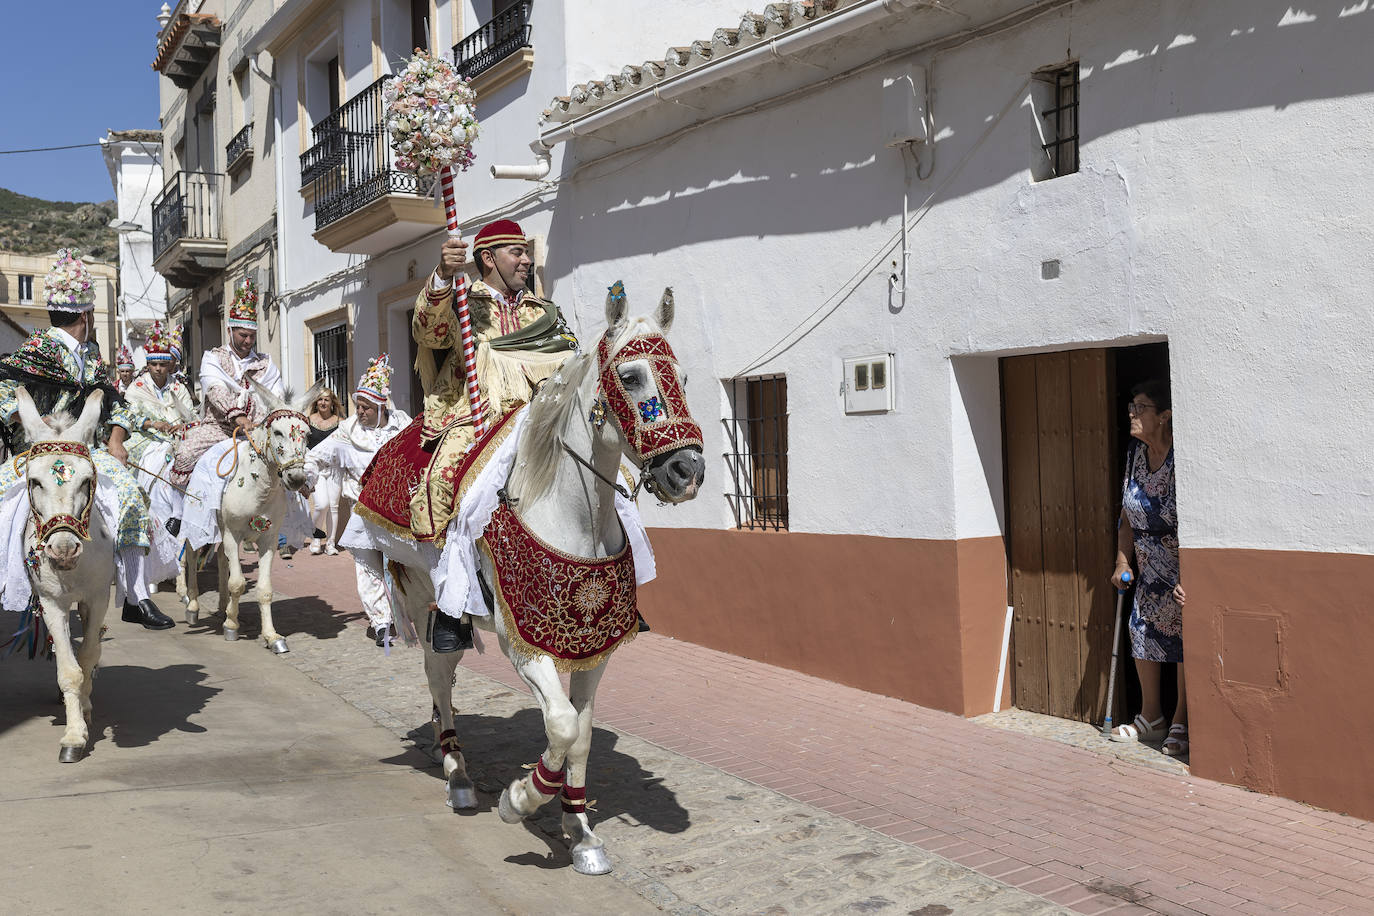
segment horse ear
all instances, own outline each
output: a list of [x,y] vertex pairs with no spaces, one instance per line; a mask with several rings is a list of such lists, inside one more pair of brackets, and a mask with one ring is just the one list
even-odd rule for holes
[[615,327],[626,318],[628,311],[628,304],[622,281],[617,280],[608,290],[605,309],[605,315],[608,329]]
[[314,401],[318,399],[326,386],[326,381],[320,378],[298,398],[293,399],[291,406],[296,412],[308,415],[310,408]]
[[249,378],[251,393],[261,402],[267,414],[286,405],[278,396],[255,379]]
[[656,322],[662,333],[667,334],[671,328],[675,315],[675,303],[671,287],[666,287],[654,316]]
[[94,441],[96,429],[99,424],[104,395],[104,391],[98,389],[87,395],[81,414],[75,424],[68,429],[67,434],[73,440],[85,443]]
[[51,434],[52,430],[43,420],[39,414],[26,388],[21,385],[15,389],[15,396],[19,419],[27,439],[31,442],[37,441]]

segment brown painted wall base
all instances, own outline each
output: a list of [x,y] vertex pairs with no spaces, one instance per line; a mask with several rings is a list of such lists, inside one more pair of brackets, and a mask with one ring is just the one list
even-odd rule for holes
[[659,577],[639,595],[644,613],[656,632],[863,689],[963,715],[990,712],[997,675],[1006,605],[1005,554],[1002,539],[924,540],[835,535],[655,528],[652,532]]
[[1187,591],[1184,638],[1191,739],[1191,763],[1194,774],[1374,819],[1374,728],[1369,728],[1370,701],[1374,694],[1374,556],[1276,551],[1207,549],[1181,551],[1181,579]]

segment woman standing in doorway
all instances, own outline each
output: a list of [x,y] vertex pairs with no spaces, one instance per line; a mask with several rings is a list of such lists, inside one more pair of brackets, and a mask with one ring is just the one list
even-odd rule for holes
[[[1164,737],[1163,751],[1167,756],[1185,756],[1189,749],[1182,638],[1182,614],[1186,595],[1180,584],[1171,401],[1168,381],[1152,379],[1135,386],[1129,406],[1131,443],[1122,495],[1123,508],[1118,528],[1116,567],[1110,581],[1118,589],[1124,588],[1123,576],[1131,572],[1133,555],[1136,569],[1134,602],[1129,625],[1133,655],[1142,693],[1142,709],[1133,722],[1114,729],[1110,737],[1115,741],[1152,741]],[[1165,737],[1165,719],[1161,703],[1161,679],[1163,663],[1176,663],[1179,699]]]
[[[341,494],[341,481],[339,475],[327,468],[319,477],[313,496],[315,534],[309,553],[317,555],[321,553],[321,534],[325,539],[325,552],[330,555],[337,555],[336,540],[338,536],[339,502]],[[314,448],[335,432],[340,422],[340,401],[331,388],[324,388],[313,404],[309,417],[308,447]]]

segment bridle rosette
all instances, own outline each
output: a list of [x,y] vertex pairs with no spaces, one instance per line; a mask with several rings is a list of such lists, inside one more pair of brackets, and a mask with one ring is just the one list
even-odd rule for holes
[[[600,390],[605,401],[617,421],[637,460],[641,465],[657,456],[690,446],[703,447],[702,428],[692,419],[678,369],[678,362],[665,337],[658,332],[635,336],[612,354],[612,328],[599,341],[597,352]],[[647,363],[656,391],[639,401],[630,395],[617,369],[632,360]]]
[[[93,491],[84,506],[79,517],[64,512],[45,519],[39,513],[37,507],[31,505],[31,511],[35,526],[35,540],[38,545],[43,545],[53,533],[66,530],[84,541],[90,540],[89,531],[90,518],[94,495]],[[93,481],[95,469],[89,448],[83,443],[71,441],[47,441],[33,444],[26,453],[27,460],[49,455],[71,456],[82,459],[91,465]],[[65,484],[73,475],[61,474],[57,476],[59,484]]]

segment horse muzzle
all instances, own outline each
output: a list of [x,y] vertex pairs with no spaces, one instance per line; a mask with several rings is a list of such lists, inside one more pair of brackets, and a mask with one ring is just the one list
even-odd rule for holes
[[303,467],[297,466],[282,470],[281,475],[281,479],[284,486],[289,490],[295,492],[299,492],[307,487],[308,483],[308,477]]
[[705,478],[705,463],[702,451],[698,446],[686,446],[668,453],[651,463],[648,469],[653,485],[653,494],[664,502],[676,504],[695,498]]
[[73,569],[79,561],[83,550],[83,542],[73,534],[65,531],[60,531],[53,534],[43,545],[43,550],[54,568],[61,571],[67,571]]

